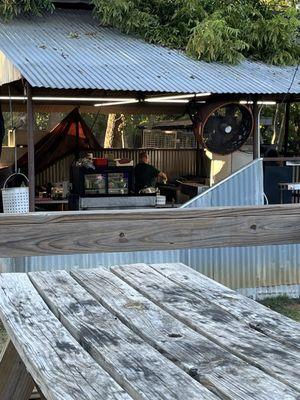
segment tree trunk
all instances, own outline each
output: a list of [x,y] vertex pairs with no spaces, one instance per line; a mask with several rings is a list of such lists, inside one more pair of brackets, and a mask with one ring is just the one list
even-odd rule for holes
[[104,144],[104,148],[124,148],[124,136],[125,120],[125,116],[122,114],[109,114],[107,121],[107,126],[105,136]]
[[273,133],[272,137],[271,144],[277,144],[277,130],[278,116],[279,110],[279,106],[277,103],[276,107],[273,122]]
[[280,152],[282,149],[284,140],[285,128],[285,118],[287,106],[285,103],[283,106],[283,110],[282,112],[280,126],[278,136],[278,151]]

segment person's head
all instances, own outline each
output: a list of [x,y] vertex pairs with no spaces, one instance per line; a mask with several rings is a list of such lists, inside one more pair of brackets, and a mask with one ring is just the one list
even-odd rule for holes
[[139,155],[139,162],[145,163],[149,163],[149,157],[147,153],[145,152],[141,152]]

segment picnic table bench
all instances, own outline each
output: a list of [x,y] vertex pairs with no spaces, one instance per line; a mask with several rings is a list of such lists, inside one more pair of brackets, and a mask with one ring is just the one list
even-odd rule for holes
[[11,339],[2,355],[0,366],[0,400],[28,400],[35,385],[46,400],[125,400],[134,399],[193,400],[206,399],[281,400],[300,399],[300,324],[278,314],[198,273],[184,264],[137,264],[85,270],[0,274],[0,317]]

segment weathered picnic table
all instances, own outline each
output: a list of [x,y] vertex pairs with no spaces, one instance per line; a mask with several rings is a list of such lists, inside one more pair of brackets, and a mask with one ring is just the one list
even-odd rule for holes
[[11,339],[0,363],[0,400],[28,400],[35,384],[47,400],[173,399],[187,400],[212,399],[274,400],[300,399],[300,325],[217,283],[182,264],[136,264],[117,266],[110,269],[101,268],[84,270],[6,274],[0,274],[0,317]]

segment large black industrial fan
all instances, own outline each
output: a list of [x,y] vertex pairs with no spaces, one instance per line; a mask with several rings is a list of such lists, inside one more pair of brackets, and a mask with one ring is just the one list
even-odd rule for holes
[[248,106],[237,103],[219,103],[217,104],[211,104],[198,109],[196,104],[191,105],[190,112],[191,117],[194,123],[195,135],[210,152],[224,155],[229,154],[239,149],[247,140],[253,129],[254,122],[252,112]]

